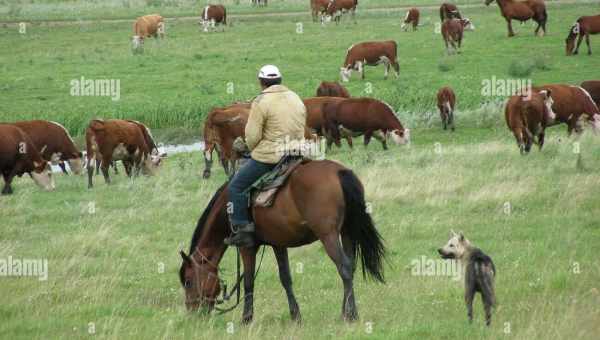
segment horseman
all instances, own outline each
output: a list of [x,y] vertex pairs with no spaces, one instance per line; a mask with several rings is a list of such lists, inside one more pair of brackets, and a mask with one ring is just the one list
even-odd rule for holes
[[232,235],[223,241],[228,245],[243,247],[249,247],[254,245],[254,236],[255,226],[249,217],[250,196],[247,189],[257,180],[273,169],[285,154],[281,152],[285,147],[285,140],[301,140],[304,136],[306,117],[306,109],[303,102],[297,94],[282,85],[282,76],[278,68],[273,65],[265,65],[259,71],[258,80],[263,92],[253,100],[245,130],[246,145],[251,152],[251,158],[242,166],[229,183],[228,192],[230,201],[229,205],[233,211],[229,217],[232,230]]

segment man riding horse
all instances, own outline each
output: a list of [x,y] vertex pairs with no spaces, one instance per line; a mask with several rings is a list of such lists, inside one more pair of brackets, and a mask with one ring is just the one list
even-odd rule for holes
[[225,244],[241,247],[250,247],[254,245],[254,239],[255,225],[250,219],[248,210],[250,197],[248,191],[249,187],[260,178],[274,168],[284,155],[282,145],[287,140],[299,140],[304,137],[306,117],[306,109],[303,102],[297,94],[282,85],[282,76],[278,68],[273,65],[265,65],[259,70],[258,78],[262,91],[260,95],[256,97],[252,103],[247,124],[245,128],[245,137],[248,148],[251,152],[251,157],[239,170],[232,179],[228,187],[230,200],[229,205],[233,210],[229,217],[232,229],[232,235],[224,240]]

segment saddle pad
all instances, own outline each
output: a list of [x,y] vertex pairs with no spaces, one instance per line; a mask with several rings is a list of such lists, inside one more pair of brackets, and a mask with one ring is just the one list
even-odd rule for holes
[[253,206],[262,207],[268,207],[272,205],[277,192],[285,183],[287,179],[299,165],[308,161],[301,158],[296,158],[289,161],[278,164],[275,168],[252,185],[252,198]]

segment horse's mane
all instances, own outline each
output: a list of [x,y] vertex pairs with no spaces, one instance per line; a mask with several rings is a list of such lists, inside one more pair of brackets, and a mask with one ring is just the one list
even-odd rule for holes
[[209,202],[203,213],[197,223],[191,242],[189,253],[190,257],[194,251],[202,235],[202,233],[209,215],[217,200],[229,182],[225,182],[221,187],[217,189],[217,190]]

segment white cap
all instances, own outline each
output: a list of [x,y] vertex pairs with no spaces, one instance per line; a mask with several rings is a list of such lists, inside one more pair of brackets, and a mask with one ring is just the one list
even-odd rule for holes
[[260,70],[258,76],[258,78],[267,79],[274,79],[281,78],[282,76],[279,70],[276,66],[272,65],[264,65]]

